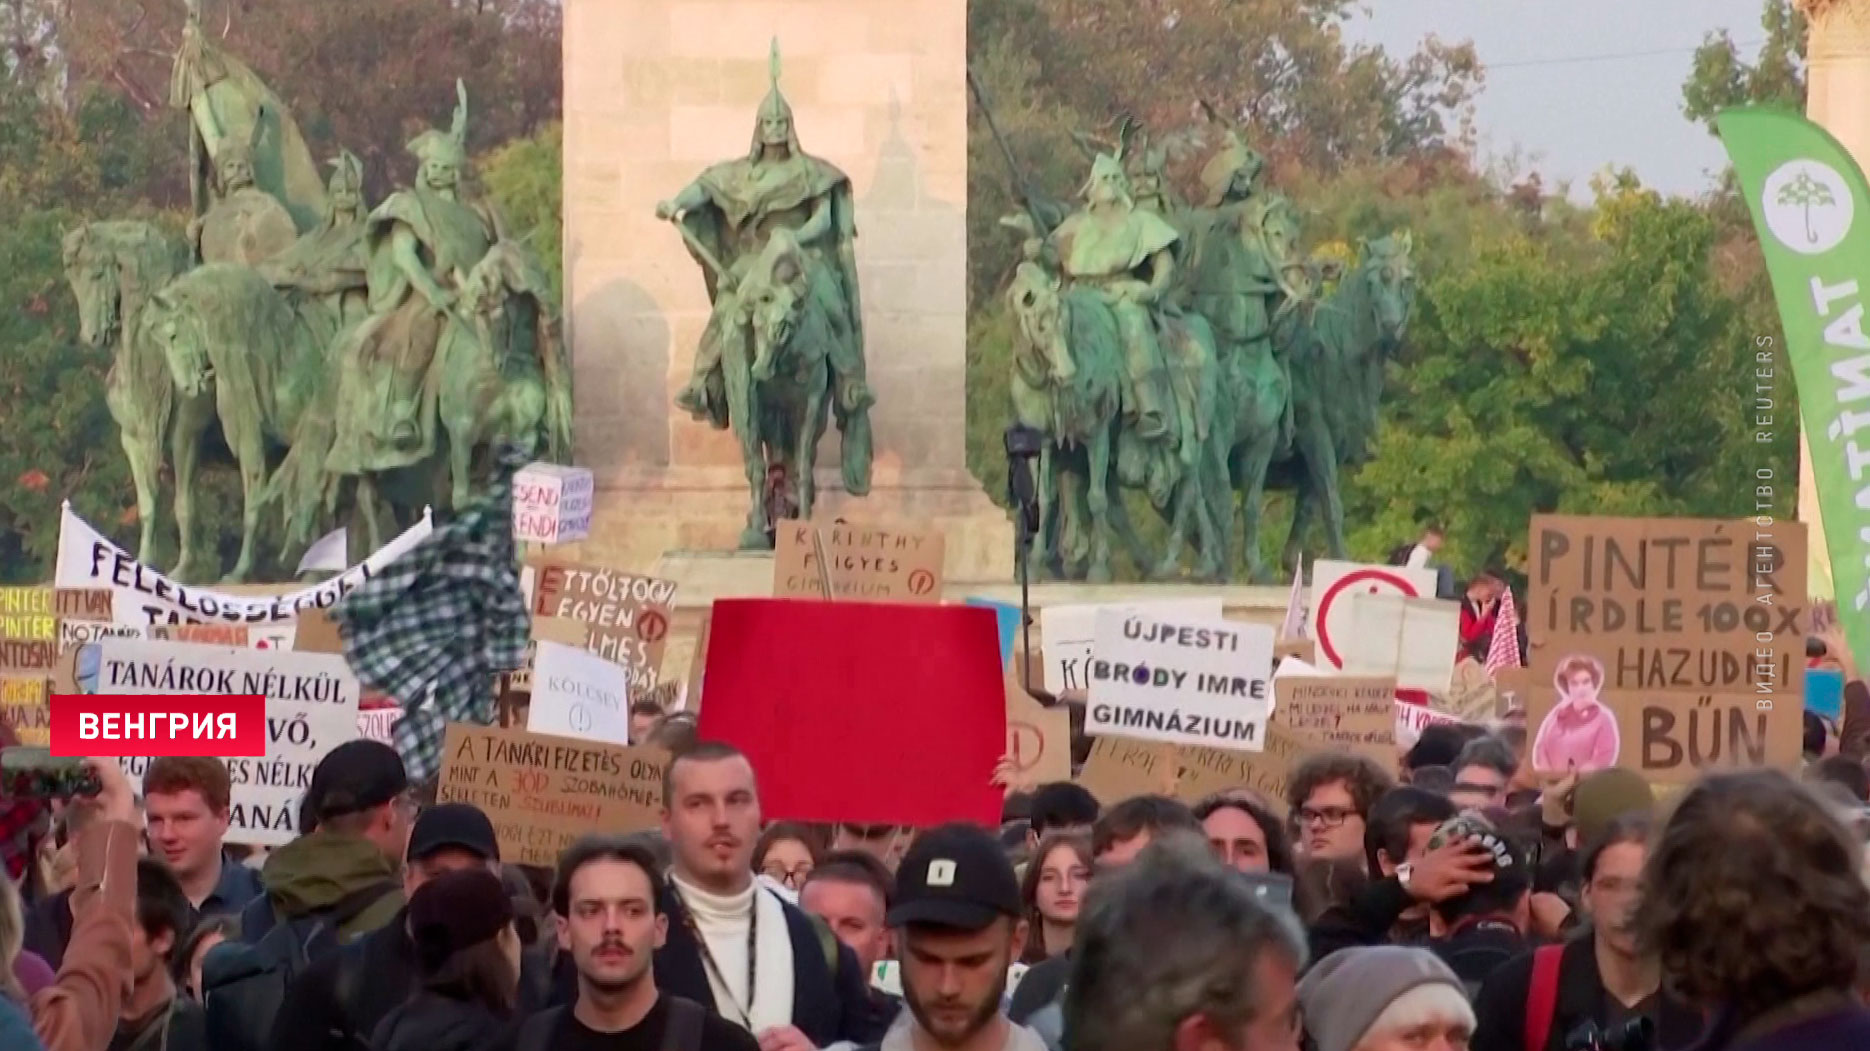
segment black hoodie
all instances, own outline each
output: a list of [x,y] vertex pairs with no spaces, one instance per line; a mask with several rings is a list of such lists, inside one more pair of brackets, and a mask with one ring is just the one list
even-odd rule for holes
[[452,999],[430,992],[419,992],[389,1013],[377,1027],[369,1043],[371,1051],[478,1051],[510,1045],[518,1020],[500,1018],[480,1004]]

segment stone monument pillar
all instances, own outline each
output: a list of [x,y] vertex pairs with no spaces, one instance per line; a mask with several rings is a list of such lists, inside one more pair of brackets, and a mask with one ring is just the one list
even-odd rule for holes
[[[1870,0],[1797,0],[1796,5],[1809,21],[1806,115],[1836,137],[1862,169],[1870,170]],[[1811,485],[1810,451],[1800,426],[1800,484],[1798,498],[1798,519],[1807,523],[1811,592],[1829,598],[1833,593],[1828,552],[1815,485]]]
[[592,536],[578,556],[645,571],[670,551],[732,551],[745,524],[747,491],[739,447],[730,432],[714,430],[671,405],[685,380],[710,307],[702,275],[674,227],[657,219],[654,208],[711,163],[745,153],[769,79],[769,50],[776,36],[783,55],[783,83],[803,149],[842,168],[852,178],[875,448],[871,495],[856,500],[840,489],[835,429],[819,449],[820,518],[844,516],[935,524],[945,529],[949,580],[1005,580],[1012,574],[1011,524],[966,469],[966,0],[565,0],[564,181],[566,304],[575,373],[577,462],[594,470],[599,491]]

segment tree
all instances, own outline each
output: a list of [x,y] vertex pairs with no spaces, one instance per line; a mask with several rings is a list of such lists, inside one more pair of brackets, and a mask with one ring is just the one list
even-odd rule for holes
[[510,236],[524,239],[546,268],[559,303],[564,301],[562,254],[562,125],[554,122],[528,137],[512,141],[490,152],[476,163],[482,181],[508,223]]
[[1713,120],[1722,109],[1744,104],[1771,103],[1802,110],[1805,97],[1807,21],[1791,0],[1766,0],[1760,23],[1767,34],[1756,61],[1749,64],[1742,59],[1735,41],[1725,28],[1710,34],[1695,54],[1692,71],[1683,89],[1685,115],[1713,129]]

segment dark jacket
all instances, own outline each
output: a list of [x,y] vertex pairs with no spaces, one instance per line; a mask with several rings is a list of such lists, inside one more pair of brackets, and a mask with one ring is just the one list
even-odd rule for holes
[[[354,1051],[391,1013],[418,992],[414,947],[407,934],[405,909],[386,926],[316,961],[293,982],[275,1019],[269,1047],[272,1051]],[[521,1012],[545,1008],[545,963],[541,954],[529,951],[522,955]]]
[[1316,962],[1342,948],[1418,942],[1425,939],[1428,932],[1426,923],[1401,926],[1403,913],[1415,903],[1394,876],[1371,881],[1345,904],[1326,910],[1309,928],[1310,960]]
[[1427,947],[1450,968],[1463,983],[1471,998],[1489,976],[1504,965],[1531,950],[1533,943],[1511,924],[1493,921],[1483,921],[1463,927],[1443,938],[1429,942]]
[[511,1046],[519,1015],[509,1019],[500,1018],[483,1006],[423,992],[392,1009],[375,1029],[367,1045],[370,1051],[474,1051]]
[[363,838],[316,831],[284,845],[267,858],[261,877],[266,893],[250,902],[241,912],[240,937],[243,942],[254,943],[282,919],[290,921],[328,910],[346,897],[380,883],[387,888],[382,898],[339,929],[340,940],[347,941],[387,924],[402,908],[402,894],[397,866],[373,843]]
[[[1471,1051],[1523,1051],[1527,1007],[1533,971],[1533,954],[1528,952],[1513,959],[1486,978],[1473,1002],[1478,1023],[1470,1045]],[[1588,933],[1565,944],[1560,966],[1557,995],[1552,1026],[1544,1046],[1531,1051],[1564,1051],[1564,1037],[1586,1021],[1601,1027],[1605,1022],[1605,998],[1592,938]],[[1700,1035],[1704,1026],[1701,1014],[1663,991],[1657,1019],[1657,1051],[1681,1051]]]
[[64,951],[69,943],[73,922],[70,900],[72,891],[66,890],[35,902],[27,909],[23,918],[24,930],[23,948],[40,956],[56,971],[62,963]]
[[1845,683],[1843,688],[1841,725],[1839,730],[1840,744],[1840,753],[1862,759],[1870,755],[1870,688],[1861,680],[1853,680]]
[[[886,1027],[879,1025],[869,999],[867,980],[849,947],[838,945],[838,966],[835,977],[826,966],[826,951],[808,917],[794,905],[781,901],[791,942],[794,965],[792,1024],[819,1048],[841,1040],[862,1044],[881,1039]],[[661,896],[668,919],[666,944],[655,953],[654,970],[657,987],[665,993],[693,1000],[715,1010],[716,1004],[701,955],[678,897],[665,891]]]
[[1870,1010],[1853,996],[1840,992],[1818,994],[1791,1002],[1754,1021],[1742,1024],[1730,1017],[1717,1019],[1703,1042],[1693,1045],[1692,1051],[1840,1051],[1870,1048]]
[[178,993],[177,997],[158,1014],[146,1020],[142,1028],[127,1032],[121,1023],[109,1047],[111,1051],[210,1051],[207,1037],[204,1011],[198,1003]]
[[1070,950],[1032,966],[1021,979],[1008,1007],[1008,1016],[1014,1023],[1024,1025],[1037,1012],[1062,997],[1070,974]]

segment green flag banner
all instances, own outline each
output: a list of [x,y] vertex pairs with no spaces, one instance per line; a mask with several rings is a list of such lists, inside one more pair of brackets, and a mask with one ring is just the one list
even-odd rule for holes
[[[1834,584],[1840,624],[1857,659],[1870,655],[1870,429],[1870,337],[1864,329],[1864,299],[1870,288],[1870,191],[1862,172],[1845,148],[1822,128],[1794,112],[1769,107],[1741,107],[1720,113],[1716,127],[1731,159],[1752,216],[1773,285],[1811,457],[1813,476],[1831,565],[1814,567],[1808,577],[1814,587],[1827,578]],[[1761,387],[1772,377],[1776,358],[1764,336],[1756,356]],[[1762,428],[1783,423],[1769,401],[1754,415]],[[1763,479],[1757,485],[1782,485],[1792,480]]]

